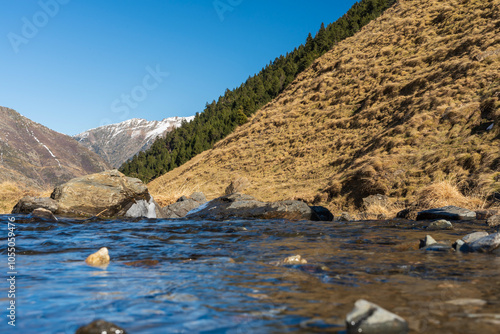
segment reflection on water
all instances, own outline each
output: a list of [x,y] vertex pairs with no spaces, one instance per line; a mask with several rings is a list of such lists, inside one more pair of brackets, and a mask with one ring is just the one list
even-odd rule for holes
[[[344,333],[344,318],[357,299],[364,298],[404,317],[414,333],[497,333],[500,323],[500,257],[482,254],[464,254],[449,252],[423,252],[415,247],[428,233],[422,225],[406,221],[337,223],[325,222],[255,221],[201,222],[182,220],[107,221],[85,223],[73,220],[58,222],[22,222],[19,215],[17,233],[17,333],[74,333],[77,328],[98,318],[113,322],[133,333],[329,333]],[[457,223],[455,230],[430,232],[436,240],[452,242],[470,232],[489,229],[480,224]],[[109,248],[111,263],[106,269],[88,267],[84,262],[85,257],[103,247]],[[307,264],[278,266],[274,263],[297,253],[307,260]],[[465,298],[484,299],[486,304],[467,302],[446,302]],[[0,324],[0,333],[14,332],[4,319]],[[6,304],[6,285],[2,285],[2,309]],[[1,225],[6,227],[7,216],[0,216]],[[5,241],[8,230],[4,227],[0,234]],[[6,246],[0,252],[6,259]]]

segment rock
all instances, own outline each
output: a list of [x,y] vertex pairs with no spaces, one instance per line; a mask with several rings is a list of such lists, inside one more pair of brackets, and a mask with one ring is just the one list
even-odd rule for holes
[[425,251],[438,252],[449,252],[454,250],[450,245],[442,243],[435,243],[425,248]]
[[230,182],[232,183],[225,189],[225,195],[230,195],[234,193],[240,193],[250,186],[250,184],[249,180],[245,177],[240,177]]
[[38,208],[34,210],[33,211],[31,214],[33,217],[46,219],[47,220],[57,222],[58,220],[51,211],[43,208]]
[[418,211],[414,208],[407,208],[402,210],[397,213],[397,218],[399,218],[411,220],[416,220],[418,213]]
[[223,196],[206,203],[203,206],[188,213],[187,218],[192,219],[204,219],[223,220],[239,218],[248,219],[278,219],[301,220],[311,220],[318,221],[319,217],[316,214],[308,205],[303,202],[297,201],[285,201],[270,203],[258,201],[251,196],[238,193]]
[[461,208],[454,206],[446,206],[444,207],[438,208],[422,211],[418,213],[416,220],[442,219],[453,220],[472,220],[476,219],[476,213],[467,209]]
[[108,250],[106,247],[102,247],[104,248],[99,249],[99,251],[90,255],[89,255],[85,261],[88,265],[93,266],[98,266],[96,267],[102,266],[106,266],[110,261]]
[[180,218],[184,217],[191,211],[197,208],[202,204],[206,203],[206,198],[204,194],[200,192],[192,194],[190,198],[183,196],[179,198],[177,202],[167,206],[162,209],[162,214],[163,218]]
[[283,260],[283,264],[307,264],[307,260],[302,258],[301,255],[294,255],[296,256],[291,256],[286,258]]
[[96,320],[91,323],[85,326],[78,328],[75,334],[101,334],[105,333],[110,334],[127,334],[127,332],[122,328],[112,323],[102,320]]
[[489,235],[489,233],[485,232],[473,232],[475,233],[471,233],[463,237],[462,240],[465,243],[471,243],[484,237]]
[[364,210],[369,210],[370,207],[381,207],[386,208],[390,205],[389,198],[384,195],[379,194],[375,195],[371,195],[362,199],[363,205]]
[[[462,240],[456,240],[456,241],[452,246],[455,250],[460,251],[466,251],[466,248],[467,248],[465,242]],[[466,247],[465,248],[461,248],[464,247]]]
[[443,220],[438,220],[430,223],[427,229],[432,230],[436,230],[453,229],[453,225],[449,221],[442,219]]
[[496,226],[500,225],[500,215],[495,215],[490,217],[489,217],[486,222],[488,226],[492,227],[496,227]]
[[386,310],[377,305],[362,299],[357,301],[356,302],[354,308],[346,317],[347,333],[352,334],[366,333],[367,334],[399,334],[408,333],[409,330],[407,322],[402,318],[397,315]]
[[73,179],[66,183],[55,188],[51,196],[58,204],[57,214],[66,215],[73,215],[86,217],[99,216],[104,218],[121,217],[132,217],[161,218],[161,209],[157,204],[149,193],[148,189],[139,179],[127,177],[123,174],[116,170],[111,170],[103,172]]
[[355,220],[350,216],[350,214],[346,212],[342,212],[340,216],[337,220],[342,222],[342,221],[344,222],[351,221]]
[[16,204],[12,211],[13,214],[27,214],[32,213],[35,209],[42,208],[48,210],[53,213],[57,212],[58,206],[56,201],[50,198],[40,198],[28,196],[25,196]]
[[486,220],[491,217],[496,215],[499,214],[498,210],[495,210],[490,209],[486,210],[476,210],[476,219],[481,220]]
[[499,232],[483,237],[474,241],[468,245],[470,251],[474,252],[487,253],[499,253],[500,251],[499,246],[500,248],[500,232]]
[[426,235],[426,236],[423,241],[422,239],[420,243],[420,248],[428,247],[429,246],[437,243],[437,242],[432,236],[428,235]]
[[321,206],[311,206],[311,208],[318,217],[320,221],[333,221],[334,217],[332,213],[326,208]]

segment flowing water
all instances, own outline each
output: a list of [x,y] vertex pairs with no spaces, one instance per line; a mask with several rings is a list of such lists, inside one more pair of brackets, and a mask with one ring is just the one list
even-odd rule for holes
[[[257,221],[227,221],[223,222],[176,220],[94,221],[63,219],[56,223],[40,220],[30,221],[21,216],[0,216],[2,244],[2,271],[7,275],[7,252],[8,218],[16,218],[16,327],[9,326],[6,308],[9,304],[7,283],[3,279],[0,298],[2,313],[0,333],[74,333],[77,328],[96,319],[104,319],[125,328],[129,333],[345,333],[345,317],[357,299],[364,298],[400,315],[408,321],[412,333],[500,333],[500,257],[486,254],[464,254],[456,252],[428,252],[417,249],[418,241],[430,233],[436,240],[452,242],[473,231],[490,230],[482,223],[456,223],[454,230],[428,232],[424,225],[406,221],[323,222]],[[105,268],[93,268],[84,263],[85,258],[103,246],[109,249],[111,263]],[[298,253],[309,262],[301,265],[276,265],[277,261]],[[463,298],[481,299],[487,302],[468,301]]]

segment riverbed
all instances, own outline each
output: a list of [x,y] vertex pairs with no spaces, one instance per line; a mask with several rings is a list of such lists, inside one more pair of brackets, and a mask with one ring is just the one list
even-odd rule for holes
[[[351,311],[356,300],[363,298],[377,304],[407,320],[412,333],[498,333],[500,326],[500,256],[485,254],[418,250],[418,241],[430,233],[436,240],[451,243],[469,233],[477,231],[496,232],[481,222],[455,222],[453,230],[427,231],[425,223],[402,220],[341,222],[321,222],[274,220],[197,221],[144,219],[140,220],[87,221],[61,218],[58,222],[27,220],[25,216],[2,215],[0,235],[4,241],[1,251],[4,274],[9,271],[7,257],[8,218],[15,218],[16,327],[9,326],[6,309],[10,302],[7,283],[2,283],[0,301],[3,316],[0,325],[0,333],[73,333],[80,327],[99,318],[118,324],[130,333],[345,333],[345,315]],[[85,264],[86,257],[102,247],[108,247],[111,261],[107,267],[96,268]],[[308,264],[283,265],[278,262],[292,255],[301,255]]]

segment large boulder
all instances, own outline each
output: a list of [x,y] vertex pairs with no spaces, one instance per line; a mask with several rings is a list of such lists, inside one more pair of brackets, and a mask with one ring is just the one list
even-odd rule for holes
[[446,207],[437,208],[418,212],[416,219],[417,220],[443,219],[450,220],[476,220],[476,213],[473,211],[467,209],[454,206],[444,206]]
[[251,196],[239,193],[235,193],[217,198],[188,213],[187,218],[192,219],[203,219],[224,220],[236,218],[251,219],[278,219],[301,220],[311,220],[318,221],[320,219],[313,209],[303,202],[299,201],[285,201],[269,203],[258,201]]
[[190,198],[183,196],[179,198],[177,202],[162,208],[163,214],[163,218],[181,218],[185,216],[188,212],[193,210],[197,208],[202,204],[206,203],[206,198],[204,194],[200,192],[191,194]]
[[30,213],[35,209],[41,207],[47,209],[56,214],[63,215],[85,217],[97,216],[105,218],[120,217],[135,217],[162,218],[161,209],[153,199],[145,185],[138,179],[128,177],[116,170],[110,170],[73,179],[66,183],[56,187],[49,198],[28,201],[24,199],[19,202],[14,209],[13,213]]

